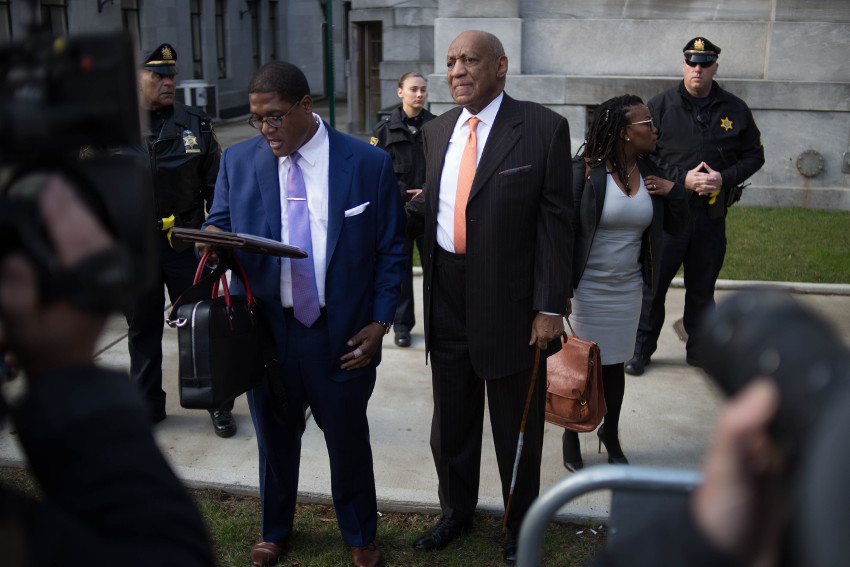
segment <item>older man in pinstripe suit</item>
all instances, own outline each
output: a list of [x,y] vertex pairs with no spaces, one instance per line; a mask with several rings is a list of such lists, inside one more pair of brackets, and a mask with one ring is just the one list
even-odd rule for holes
[[545,397],[545,356],[558,350],[568,298],[573,237],[569,128],[566,119],[535,103],[514,100],[503,92],[509,63],[499,39],[484,31],[466,31],[453,40],[447,55],[448,83],[453,98],[460,106],[429,122],[423,129],[427,167],[425,189],[407,207],[412,224],[424,230],[424,297],[426,348],[430,355],[434,396],[431,444],[438,476],[442,515],[438,523],[413,543],[417,549],[440,549],[468,530],[477,504],[485,393],[488,401],[503,495],[507,503],[524,403],[528,395],[536,347],[543,351],[527,419],[523,452],[507,524],[509,532],[504,551],[506,561],[515,562],[517,537],[523,516],[539,492]]

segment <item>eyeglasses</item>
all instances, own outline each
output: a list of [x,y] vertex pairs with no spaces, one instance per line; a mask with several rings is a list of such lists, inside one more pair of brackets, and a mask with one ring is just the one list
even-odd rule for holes
[[631,123],[629,123],[629,125],[633,125],[648,124],[652,129],[655,125],[654,124],[654,120],[655,119],[651,118],[650,119],[642,121]]
[[713,59],[709,61],[700,62],[685,60],[686,64],[691,67],[695,67],[698,65],[705,69],[710,67],[714,65],[717,59]]
[[259,129],[262,123],[274,128],[278,128],[282,126],[284,120],[289,114],[291,112],[302,103],[306,95],[296,103],[284,114],[280,116],[273,116],[261,119],[261,118],[252,117],[247,120],[248,123],[251,127]]

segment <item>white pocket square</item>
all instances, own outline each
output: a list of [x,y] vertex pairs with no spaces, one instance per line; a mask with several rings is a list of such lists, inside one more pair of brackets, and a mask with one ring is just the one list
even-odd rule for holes
[[345,211],[344,216],[346,217],[350,217],[358,215],[364,212],[369,205],[371,203],[367,201],[361,204],[349,209]]

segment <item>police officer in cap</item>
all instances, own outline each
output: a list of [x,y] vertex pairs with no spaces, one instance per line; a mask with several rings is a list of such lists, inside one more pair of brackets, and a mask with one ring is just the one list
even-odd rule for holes
[[683,47],[683,82],[651,99],[648,106],[659,133],[657,148],[652,158],[662,170],[662,177],[684,185],[690,192],[690,226],[677,237],[664,233],[660,282],[654,293],[645,285],[642,309],[633,358],[626,363],[625,372],[634,375],[642,374],[656,348],[665,315],[665,298],[669,285],[680,266],[684,266],[685,300],[683,323],[687,334],[686,361],[693,366],[701,366],[695,350],[697,327],[702,316],[715,307],[714,287],[724,260],[726,248],[725,219],[729,207],[740,198],[743,183],[763,166],[765,159],[760,133],[747,103],[723,89],[713,80],[717,72],[721,48],[704,37],[695,37]]
[[[152,423],[165,419],[165,393],[162,388],[162,343],[166,287],[173,303],[187,287],[191,287],[198,263],[192,243],[171,237],[172,227],[200,228],[213,197],[221,151],[208,114],[175,100],[175,77],[177,73],[177,51],[165,42],[143,56],[138,78],[140,104],[147,113],[147,127],[144,131],[142,145],[134,148],[124,148],[122,152],[141,156],[149,164],[153,181],[155,216],[151,221],[151,229],[157,232],[158,271],[155,284],[151,290],[135,299],[133,312],[128,315],[131,377],[138,384],[147,403]],[[231,413],[233,401],[210,412],[216,435],[228,438],[236,433],[236,425]]]

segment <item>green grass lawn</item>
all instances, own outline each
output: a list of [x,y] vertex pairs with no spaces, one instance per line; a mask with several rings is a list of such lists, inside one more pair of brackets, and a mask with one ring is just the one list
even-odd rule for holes
[[[413,549],[412,542],[435,522],[439,516],[414,513],[385,512],[379,516],[377,541],[383,551],[385,567],[460,567],[503,566],[502,553],[501,518],[481,512],[476,513],[472,532],[440,551],[420,552]],[[260,533],[260,503],[257,497],[237,495],[218,490],[190,490],[203,516],[215,548],[216,565],[223,567],[243,567],[249,564],[250,552]],[[350,565],[350,551],[343,543],[332,506],[298,504],[296,511],[294,531],[280,565],[287,567],[333,567]],[[587,564],[596,550],[604,544],[606,533],[605,527],[550,523],[545,533],[542,554],[546,564],[567,567],[580,567]],[[0,467],[0,486],[40,497],[38,487],[26,470],[12,467]]]
[[[472,533],[460,539],[442,551],[422,552],[414,549],[411,542],[437,521],[438,516],[413,513],[384,512],[379,516],[377,541],[383,552],[385,567],[459,567],[504,565],[502,558],[501,518],[480,512],[476,514]],[[217,566],[245,566],[252,547],[259,535],[260,511],[258,498],[238,496],[215,490],[194,490],[193,494],[207,522],[216,547]],[[294,531],[281,566],[350,566],[350,552],[340,535],[332,506],[298,504],[296,511]],[[587,564],[596,550],[604,543],[605,530],[593,525],[594,535],[587,525],[549,524],[544,537],[543,555],[551,565],[580,567]]]
[[724,265],[719,277],[723,279],[740,280],[785,281],[820,283],[850,283],[850,211],[829,211],[798,208],[762,208],[737,206],[730,209],[727,219],[727,251]]

